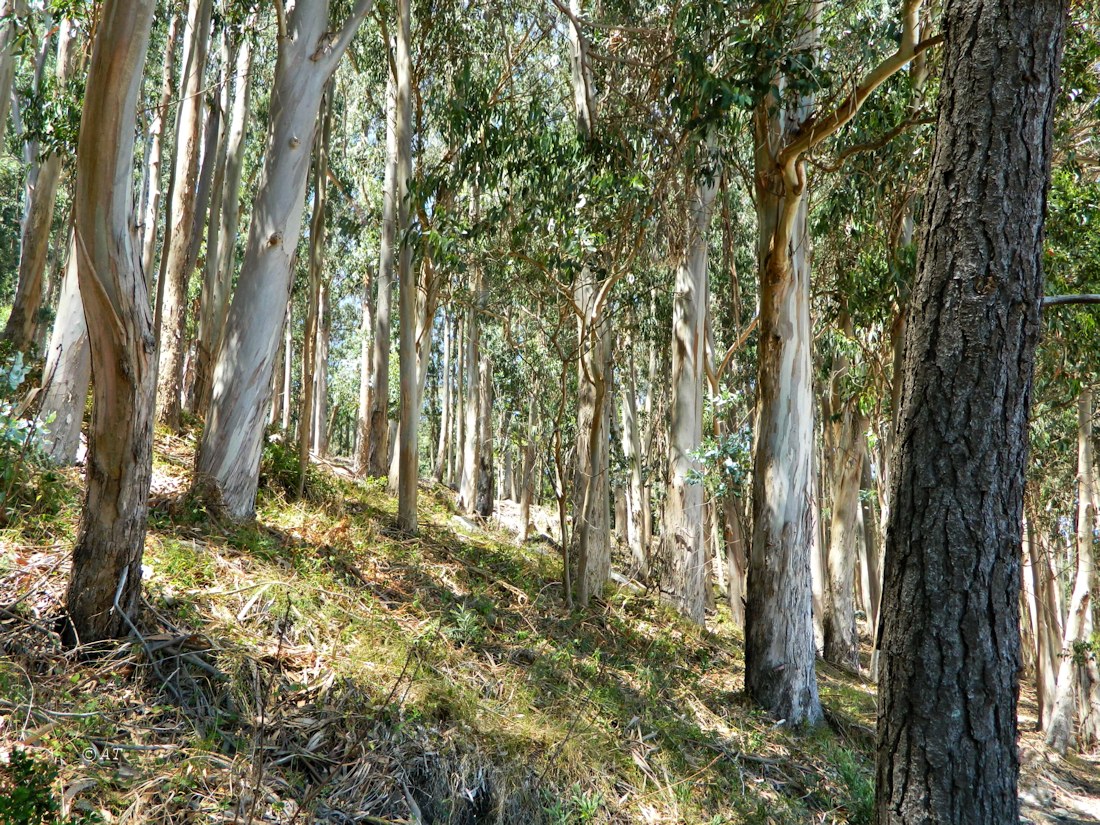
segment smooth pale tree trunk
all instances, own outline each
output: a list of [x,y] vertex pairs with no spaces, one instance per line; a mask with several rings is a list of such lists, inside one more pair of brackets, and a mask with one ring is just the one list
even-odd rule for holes
[[1021,531],[1032,374],[1041,321],[1043,220],[1050,172],[1054,111],[1066,9],[1063,0],[947,0],[943,12],[944,47],[936,133],[905,336],[901,394],[892,475],[884,576],[875,819],[877,825],[944,823],[1015,823],[1019,820],[1017,729]]
[[156,356],[153,325],[146,283],[133,241],[132,164],[137,103],[155,6],[154,0],[104,0],[92,50],[77,152],[74,220],[80,289],[89,329],[92,369],[95,379],[85,498],[66,597],[66,642],[86,643],[124,635],[139,606],[152,453]]
[[329,284],[322,279],[320,295],[318,325],[316,344],[314,402],[312,443],[314,451],[321,456],[327,456],[330,428],[328,394],[328,366],[331,330],[330,297]]
[[1098,515],[1098,496],[1095,486],[1092,429],[1093,401],[1090,389],[1081,389],[1078,401],[1078,454],[1076,554],[1077,558],[1076,573],[1059,656],[1055,696],[1049,722],[1046,729],[1046,742],[1056,752],[1063,754],[1075,744],[1075,701],[1082,688],[1083,667],[1074,649],[1076,644],[1088,641],[1091,628],[1090,614],[1093,609],[1091,588],[1095,583],[1094,531],[1100,526]]
[[612,339],[608,317],[597,313],[596,300],[600,288],[586,267],[577,277],[573,292],[574,303],[584,313],[578,320],[578,341],[579,347],[576,446],[573,499],[572,557],[577,565],[576,590],[578,604],[586,606],[591,596],[600,594],[610,575],[611,549],[609,501],[609,398],[608,387]]
[[536,435],[539,430],[538,399],[533,390],[529,400],[526,440],[522,456],[520,487],[520,525],[517,538],[521,544],[526,541],[530,532],[530,513],[535,491],[536,477]]
[[383,196],[383,209],[380,244],[378,281],[369,401],[369,419],[366,432],[361,435],[359,462],[360,470],[373,478],[385,475],[388,467],[389,445],[388,415],[389,403],[389,365],[391,338],[392,297],[397,237],[397,180],[396,83],[391,71],[387,85],[386,110],[386,166]]
[[[206,226],[206,254],[203,270],[194,358],[194,385],[191,395],[191,413],[203,416],[208,405],[213,366],[214,350],[220,337],[220,330],[214,326],[223,320],[218,316],[215,297],[219,289],[219,275],[220,247],[223,241],[222,230],[222,212],[225,201],[231,125],[229,112],[234,89],[239,96],[242,82],[236,66],[234,54],[236,46],[229,43],[229,35],[223,30],[221,40],[221,86],[218,99],[218,121],[220,125]],[[237,239],[226,236],[226,241],[232,244]],[[229,209],[236,208],[235,202],[230,201]]]
[[[855,582],[859,537],[860,493],[864,462],[866,419],[858,409],[859,399],[842,396],[842,387],[850,367],[848,357],[839,354],[831,380],[829,408],[832,420],[825,425],[832,431],[832,505],[827,556],[827,586],[823,620],[824,658],[833,664],[859,672],[859,643],[855,614]],[[851,324],[845,311],[840,323],[846,335],[851,335]]]
[[283,326],[283,341],[282,348],[283,370],[281,378],[282,388],[281,397],[282,395],[280,428],[285,437],[289,438],[291,425],[291,403],[293,360],[293,298],[288,298],[285,311]]
[[703,488],[699,481],[702,468],[698,455],[703,435],[703,403],[706,384],[706,344],[705,325],[708,304],[707,255],[708,229],[720,171],[714,167],[708,148],[700,142],[695,172],[699,179],[689,181],[689,203],[683,257],[676,272],[673,302],[671,362],[672,370],[669,434],[669,464],[662,532],[662,591],[679,613],[697,624],[704,624],[707,582]]
[[186,329],[189,281],[195,266],[192,238],[197,208],[199,165],[203,139],[203,120],[205,72],[210,39],[212,0],[189,0],[183,39],[183,64],[181,68],[174,163],[170,188],[170,204],[165,221],[164,255],[158,285],[156,322],[157,326],[159,360],[157,390],[158,420],[172,430],[179,430],[184,362],[186,351]]
[[[252,84],[251,79],[253,51],[250,37],[243,37],[237,48],[232,113],[229,121],[225,147],[224,171],[220,188],[215,180],[215,201],[212,205],[203,295],[201,299],[196,358],[195,410],[200,415],[205,415],[209,407],[212,389],[214,365],[222,343],[232,285],[240,211],[240,195]],[[284,396],[281,403],[286,405],[290,401]]]
[[[399,441],[398,528],[407,534],[416,534],[418,526],[417,498],[419,464],[419,416],[421,400],[421,389],[418,375],[416,346],[418,293],[411,246],[405,239],[410,220],[409,190],[412,173],[412,128],[411,0],[397,0],[398,20],[395,55],[395,100],[397,159],[396,164],[395,195],[397,206],[399,305],[400,433]],[[426,323],[431,323],[431,313],[427,313]]]
[[436,453],[435,466],[433,475],[436,482],[441,483],[445,477],[451,426],[451,385],[453,336],[448,316],[444,312],[443,327],[443,345],[440,410],[440,430]]
[[745,530],[742,505],[734,492],[728,490],[722,499],[723,517],[723,534],[726,563],[727,595],[731,614],[731,619],[736,627],[743,629],[745,625],[745,610],[748,537]]
[[483,353],[479,367],[479,394],[480,398],[478,428],[480,445],[478,453],[479,466],[478,481],[474,512],[483,519],[491,518],[494,508],[494,494],[495,486],[492,414],[493,402],[492,363],[488,355]]
[[211,404],[198,454],[195,480],[231,518],[249,518],[254,508],[264,427],[280,333],[292,282],[292,262],[300,234],[313,136],[323,91],[347,45],[371,6],[370,0],[359,0],[341,28],[329,23],[329,0],[299,0],[287,16],[287,36],[280,40],[271,100],[270,126],[263,171],[257,188],[245,254],[216,363]]
[[798,131],[813,102],[805,99],[791,110],[761,108],[756,115],[757,204],[760,278],[760,333],[753,478],[753,533],[748,562],[746,625],[746,689],[768,711],[791,724],[816,723],[822,718],[814,666],[815,654],[811,567],[814,542],[811,503],[813,494],[814,408],[811,389],[810,258],[807,207],[800,190],[793,191],[790,182],[774,179],[775,157],[779,147]]
[[630,552],[634,568],[638,575],[644,578],[648,575],[648,564],[643,501],[646,494],[643,483],[642,466],[642,450],[637,411],[637,387],[633,341],[628,339],[625,344],[627,362],[624,369],[621,410],[622,448],[628,474],[627,501],[625,517],[625,540]]
[[[465,366],[466,392],[464,412],[464,440],[462,446],[462,470],[459,491],[459,507],[469,514],[475,512],[480,468],[480,427],[481,407],[479,373],[480,355],[480,311],[487,297],[483,269],[475,260],[470,273],[470,288],[474,299],[467,311],[464,359]],[[475,224],[480,218],[480,194],[475,185],[471,193],[470,210],[471,223]]]
[[77,270],[78,254],[74,236],[70,233],[70,251],[43,373],[43,395],[38,414],[44,428],[47,454],[54,463],[65,466],[74,464],[78,458],[82,424],[91,376],[90,351]]
[[1033,518],[1025,516],[1026,545],[1029,555],[1038,615],[1036,689],[1039,708],[1039,726],[1042,731],[1048,728],[1055,701],[1058,669],[1063,627],[1057,595],[1057,579],[1051,566],[1049,551],[1038,535]]
[[460,313],[456,319],[456,345],[458,360],[455,377],[454,407],[452,414],[454,425],[454,435],[451,451],[449,473],[449,483],[457,490],[461,482],[465,432],[464,412],[467,393],[464,383],[466,368],[466,325]]
[[8,119],[10,108],[16,64],[15,44],[17,24],[13,17],[26,15],[25,3],[18,0],[3,0],[0,4],[0,26],[0,155],[4,152]]
[[[17,352],[29,352],[37,338],[44,293],[49,241],[53,222],[56,198],[62,174],[62,157],[55,151],[41,160],[35,181],[29,191],[22,229],[17,288],[11,311],[2,336]],[[76,71],[82,52],[77,30],[69,19],[63,19],[59,26],[55,75],[59,87],[63,87]]]
[[309,277],[306,321],[303,338],[301,390],[299,400],[298,456],[299,460],[298,497],[303,497],[309,464],[315,409],[314,400],[318,371],[327,368],[318,357],[318,342],[320,323],[322,281],[324,274],[325,218],[327,187],[328,157],[331,135],[331,120],[332,88],[330,83],[321,106],[321,137],[317,144],[314,161],[313,189],[314,197],[309,242]]
[[142,268],[147,278],[151,278],[156,261],[161,193],[161,168],[163,163],[164,133],[174,89],[174,66],[181,19],[179,13],[172,13],[168,27],[162,72],[159,102],[153,111],[149,130],[150,138],[146,175],[148,182],[142,227]]

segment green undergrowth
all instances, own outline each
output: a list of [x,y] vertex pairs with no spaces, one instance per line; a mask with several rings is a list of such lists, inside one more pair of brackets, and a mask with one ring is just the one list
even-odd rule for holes
[[868,687],[838,671],[820,674],[829,725],[792,732],[752,706],[744,697],[741,637],[720,610],[705,632],[682,622],[652,595],[611,588],[587,610],[568,610],[562,599],[560,557],[540,545],[517,546],[500,530],[473,528],[457,517],[449,490],[421,487],[420,534],[409,538],[394,530],[396,506],[381,481],[359,481],[323,468],[311,468],[305,501],[295,501],[297,458],[278,447],[267,452],[256,521],[242,526],[217,520],[185,491],[192,439],[159,436],[139,638],[74,653],[61,650],[50,625],[59,612],[76,509],[1,533],[0,604],[17,603],[0,616],[0,742],[6,753],[17,743],[54,772],[63,815],[98,816],[109,822],[240,822],[609,823],[869,823],[872,780],[868,734],[875,698]]

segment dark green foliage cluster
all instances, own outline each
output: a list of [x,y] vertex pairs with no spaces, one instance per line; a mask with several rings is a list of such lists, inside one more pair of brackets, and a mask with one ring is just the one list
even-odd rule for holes
[[0,823],[7,825],[87,825],[100,821],[99,817],[75,817],[62,816],[60,805],[53,792],[52,788],[57,776],[56,768],[50,762],[32,757],[25,751],[17,748],[12,751],[7,762],[0,762]]

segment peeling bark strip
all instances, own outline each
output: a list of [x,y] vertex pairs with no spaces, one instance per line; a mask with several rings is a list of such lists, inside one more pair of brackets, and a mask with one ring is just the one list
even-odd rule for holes
[[1016,700],[1019,664],[1019,567],[1028,410],[1042,296],[1041,243],[1050,162],[1053,113],[1066,9],[1065,0],[948,0],[944,11],[945,53],[936,137],[905,342],[902,392],[892,476],[892,505],[888,523],[882,618],[876,814],[877,825],[944,823],[1014,823],[1018,821]]
[[65,641],[85,643],[126,634],[128,618],[138,607],[152,457],[153,413],[156,366],[153,327],[146,284],[131,233],[132,165],[136,108],[156,0],[105,0],[95,39],[78,142],[74,226],[80,290],[87,319],[95,381],[85,500],[66,598],[69,619]]

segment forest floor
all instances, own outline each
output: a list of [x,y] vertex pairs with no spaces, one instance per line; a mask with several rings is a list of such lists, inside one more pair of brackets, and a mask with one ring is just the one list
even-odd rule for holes
[[[704,631],[681,621],[652,595],[635,586],[613,586],[588,610],[569,611],[562,600],[560,556],[545,538],[520,546],[498,525],[477,525],[455,514],[450,490],[422,487],[419,538],[402,537],[392,529],[397,505],[379,482],[359,482],[324,467],[310,467],[305,501],[292,501],[297,460],[277,444],[265,453],[257,520],[245,526],[219,522],[186,495],[194,438],[158,435],[140,633],[124,641],[66,652],[55,633],[79,511],[79,472],[45,473],[36,479],[35,512],[0,531],[0,756],[0,821],[18,783],[29,798],[61,808],[59,822],[332,823],[547,823],[870,823],[873,798],[874,685],[822,664],[818,670],[828,723],[810,731],[789,730],[752,706],[743,695],[743,642],[720,605]],[[1100,761],[1050,758],[1033,734],[1022,735],[1023,797],[1029,822],[1100,822]]]

